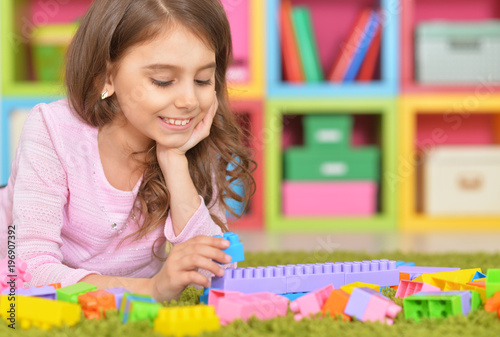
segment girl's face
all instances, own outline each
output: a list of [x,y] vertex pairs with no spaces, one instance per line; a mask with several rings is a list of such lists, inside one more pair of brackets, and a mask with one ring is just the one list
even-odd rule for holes
[[187,142],[196,126],[205,116],[214,101],[215,79],[215,53],[197,36],[180,24],[174,24],[153,40],[132,47],[121,60],[118,67],[109,75],[106,87],[110,95],[115,93],[125,120],[125,132],[130,145],[144,148],[153,140],[168,148],[178,148]]

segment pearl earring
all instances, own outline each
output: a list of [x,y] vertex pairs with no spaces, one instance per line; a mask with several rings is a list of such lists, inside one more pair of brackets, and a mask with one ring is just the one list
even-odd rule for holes
[[108,98],[108,93],[107,89],[102,93],[101,98],[102,100],[106,100],[104,99]]

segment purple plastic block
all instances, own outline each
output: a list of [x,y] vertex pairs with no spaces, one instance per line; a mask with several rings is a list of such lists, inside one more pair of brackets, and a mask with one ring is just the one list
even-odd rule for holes
[[313,291],[331,284],[336,288],[339,288],[345,284],[344,278],[344,274],[342,270],[342,264],[340,263],[335,264],[330,262],[330,263],[288,265],[284,266],[287,279],[287,293],[308,292]]
[[356,282],[361,282],[379,285],[382,286],[394,286],[399,284],[399,270],[396,269],[396,261],[390,261],[386,259],[381,259],[381,260],[345,262],[343,266],[343,270],[345,274],[345,284],[348,284]]
[[447,296],[460,295],[461,299],[463,316],[464,315],[466,316],[470,313],[471,309],[471,305],[472,295],[470,291],[440,291],[438,292],[419,292],[414,295],[417,296]]
[[401,266],[397,268],[398,272],[403,272],[413,274],[418,274],[433,273],[444,272],[460,270],[460,268],[435,267],[415,266]]
[[[31,287],[27,289],[20,288],[15,290],[15,295],[19,295],[37,297],[43,298],[51,300],[56,300],[56,291],[54,287],[50,286],[44,286],[40,287]],[[2,294],[9,294],[11,289],[7,289],[3,291],[2,290]]]
[[246,294],[261,292],[271,292],[277,294],[287,294],[287,282],[285,274],[285,269],[283,266],[271,267],[273,266],[266,267],[226,269],[225,273],[223,277],[212,277],[212,288],[236,291],[239,291]]
[[371,298],[372,294],[364,290],[370,289],[366,287],[362,287],[360,288],[354,288],[350,296],[344,311],[345,314],[358,319],[361,320],[364,315],[369,302]]
[[108,292],[114,295],[115,299],[116,307],[119,311],[120,310],[123,297],[124,293],[132,293],[132,292],[124,288],[120,287],[116,287],[114,288],[104,289]]

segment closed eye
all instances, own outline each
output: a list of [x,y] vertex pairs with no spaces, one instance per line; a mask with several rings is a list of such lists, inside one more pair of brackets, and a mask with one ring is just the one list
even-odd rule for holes
[[172,81],[167,81],[165,82],[152,79],[152,83],[157,86],[160,87],[166,87],[172,84],[174,82]]
[[210,80],[204,81],[196,80],[195,82],[201,85],[212,85],[212,81]]

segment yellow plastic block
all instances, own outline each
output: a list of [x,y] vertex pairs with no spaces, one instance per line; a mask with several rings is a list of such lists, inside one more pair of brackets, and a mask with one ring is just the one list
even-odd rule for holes
[[197,335],[204,331],[217,331],[220,327],[220,322],[215,312],[215,308],[211,306],[201,305],[194,305],[196,306],[173,307],[165,307],[160,309],[153,325],[155,331],[167,336],[173,335],[177,337],[180,337],[188,335]]
[[351,294],[354,288],[365,287],[367,287],[377,291],[380,291],[380,285],[371,284],[362,282],[354,282],[340,287],[340,289],[348,293],[349,294]]
[[476,269],[470,269],[444,272],[423,274],[414,279],[413,281],[422,282],[430,284],[439,287],[439,285],[435,283],[434,279],[445,280],[443,281],[448,281],[465,284],[471,281],[477,271],[481,272],[481,267]]
[[440,289],[444,291],[465,290],[470,290],[479,293],[481,300],[483,304],[486,302],[486,289],[481,287],[475,286],[470,284],[466,284],[460,283],[434,278],[435,283]]
[[50,330],[53,326],[60,327],[64,325],[72,326],[81,320],[81,307],[77,304],[61,301],[55,301],[37,297],[23,296],[14,296],[2,295],[0,301],[0,315],[6,320],[7,324],[11,324],[15,323],[15,328],[29,329],[31,327],[36,327],[43,330]]

